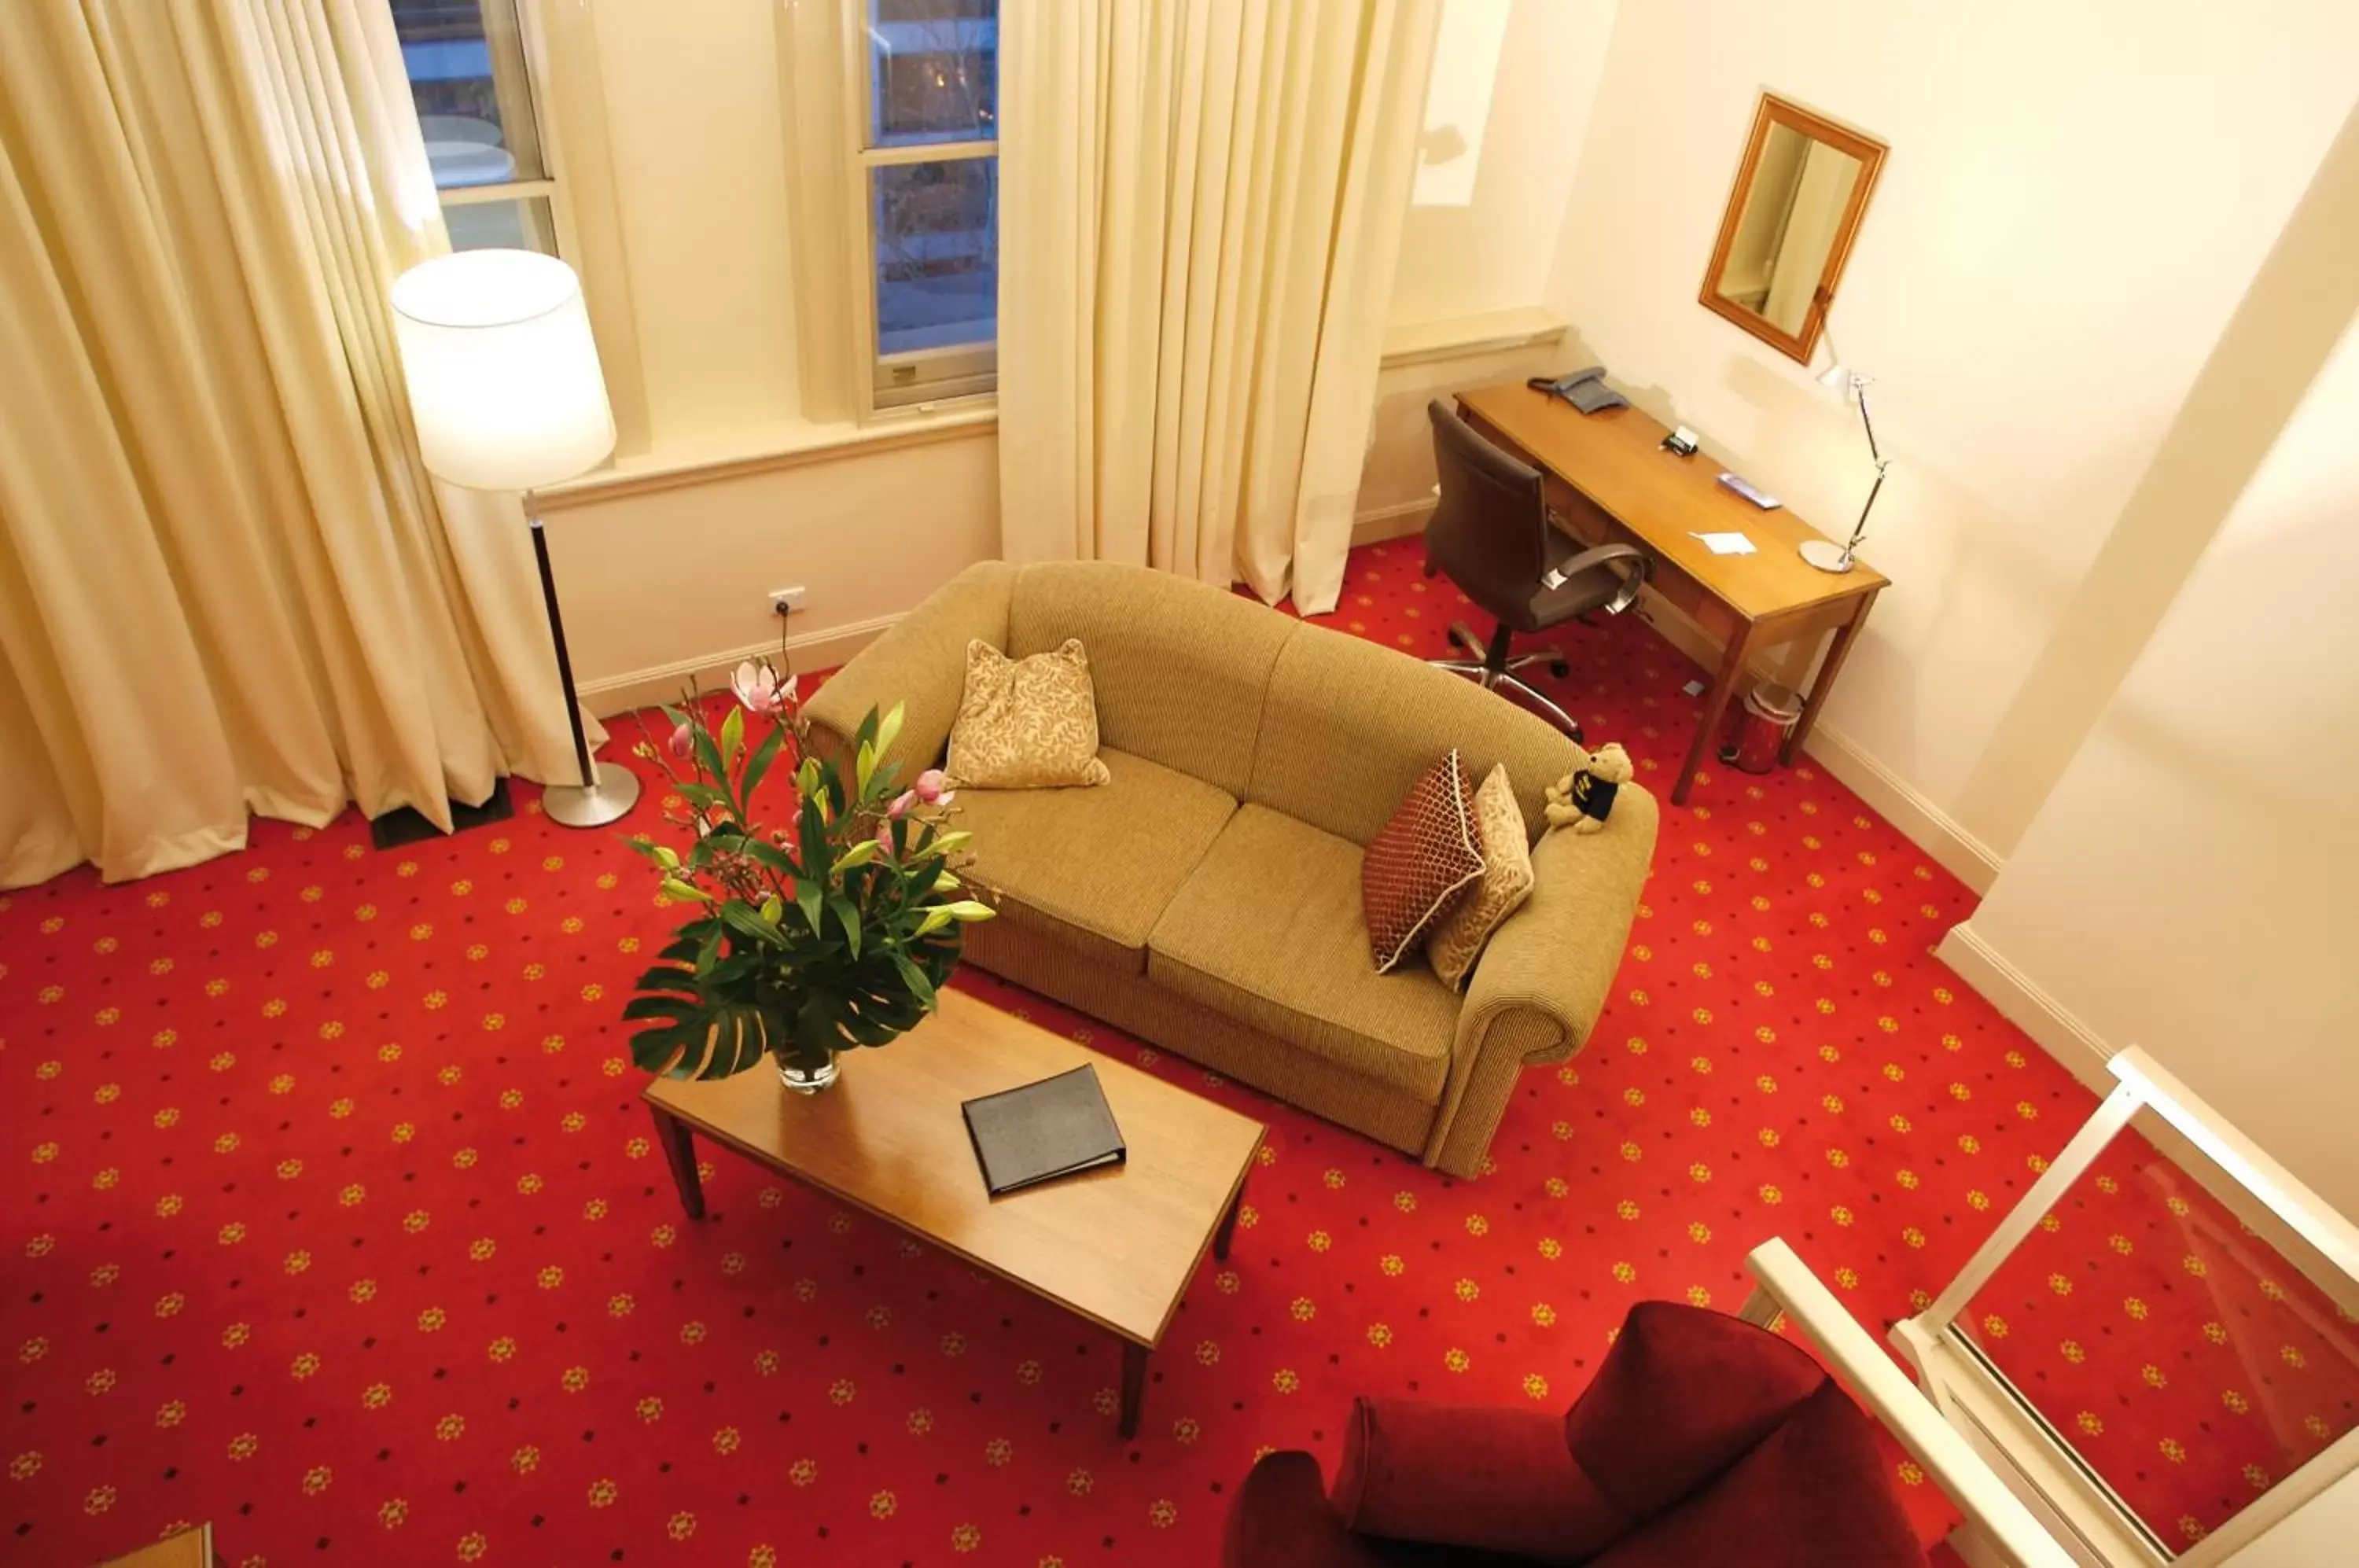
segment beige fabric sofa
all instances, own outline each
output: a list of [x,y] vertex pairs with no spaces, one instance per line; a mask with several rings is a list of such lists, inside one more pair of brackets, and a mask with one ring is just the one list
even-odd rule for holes
[[827,681],[807,708],[823,744],[839,747],[870,706],[906,702],[901,776],[940,762],[960,702],[968,641],[979,637],[1019,658],[1081,637],[1093,666],[1106,787],[960,793],[961,825],[973,832],[972,880],[995,890],[1002,918],[966,930],[966,957],[984,968],[1460,1176],[1476,1174],[1525,1066],[1563,1061],[1586,1041],[1618,967],[1658,833],[1657,802],[1635,784],[1625,788],[1603,833],[1547,833],[1534,846],[1535,891],[1495,934],[1461,996],[1420,962],[1389,975],[1375,973],[1360,907],[1360,856],[1421,771],[1455,745],[1473,781],[1505,762],[1529,825],[1542,826],[1541,789],[1583,761],[1581,750],[1549,724],[1459,677],[1360,638],[1298,621],[1232,594],[1162,572],[1110,563],[985,564],[957,576]]

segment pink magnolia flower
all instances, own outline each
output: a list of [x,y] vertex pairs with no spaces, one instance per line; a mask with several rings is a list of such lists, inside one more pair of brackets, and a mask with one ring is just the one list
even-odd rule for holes
[[919,774],[914,782],[912,791],[919,799],[929,804],[945,802],[952,797],[944,791],[945,775],[940,768],[929,768]]
[[732,681],[733,690],[743,706],[749,712],[758,714],[776,713],[795,699],[798,680],[790,675],[782,684],[771,665],[746,660],[737,667]]
[[693,742],[691,725],[683,720],[671,733],[669,742],[670,751],[677,757],[684,759],[691,757],[693,750]]
[[889,822],[879,822],[875,837],[880,851],[889,855],[893,850],[892,836]]
[[887,806],[887,817],[892,820],[900,820],[904,818],[910,807],[919,798],[916,789],[901,791]]

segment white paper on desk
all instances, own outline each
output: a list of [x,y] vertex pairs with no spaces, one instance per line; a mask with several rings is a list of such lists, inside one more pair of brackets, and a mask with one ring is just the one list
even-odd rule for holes
[[1756,548],[1747,536],[1741,532],[1720,532],[1696,533],[1691,536],[1705,543],[1714,555],[1739,555],[1756,553]]

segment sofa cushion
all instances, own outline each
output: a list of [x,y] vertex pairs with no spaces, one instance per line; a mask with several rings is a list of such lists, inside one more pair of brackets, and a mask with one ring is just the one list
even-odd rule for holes
[[961,790],[954,825],[973,832],[971,881],[998,893],[1004,919],[1041,931],[1100,961],[1135,975],[1143,972],[1147,935],[1235,810],[1235,800],[1210,784],[1109,746],[1097,754],[1110,775],[1107,785],[1089,789]]
[[1446,985],[1459,987],[1473,967],[1494,931],[1528,898],[1536,880],[1530,857],[1528,834],[1504,765],[1494,767],[1473,795],[1484,863],[1480,882],[1429,933],[1426,945],[1430,963]]
[[1146,567],[1097,561],[1035,563],[1020,569],[1009,600],[1007,652],[1018,657],[1054,648],[1069,637],[1080,637],[1090,654],[1101,742],[1203,779],[1239,798],[1246,788],[1268,680],[1279,648],[1299,627],[1293,619],[1218,588]]
[[1699,1563],[1742,1563],[1752,1568],[1925,1568],[1926,1558],[1887,1481],[1873,1423],[1831,1379],[1784,1422],[1711,1485],[1592,1560],[1592,1568],[1690,1568]]
[[1479,779],[1504,763],[1527,824],[1543,821],[1543,789],[1586,763],[1586,755],[1553,725],[1464,678],[1341,631],[1304,624],[1280,650],[1270,681],[1250,782],[1239,798],[1283,812],[1359,844],[1370,843],[1440,748],[1459,747],[1468,777]]
[[1426,936],[1471,893],[1485,868],[1481,831],[1474,815],[1472,793],[1453,748],[1423,773],[1362,856],[1362,912],[1370,935],[1372,961],[1380,972],[1391,972],[1414,953]]
[[1025,789],[1101,786],[1108,781],[1107,771],[1097,757],[1100,742],[1088,657],[1079,639],[1068,639],[1056,649],[1014,660],[980,637],[967,646],[963,697],[948,741],[947,770],[958,786],[977,789]]
[[1422,964],[1380,975],[1373,968],[1360,900],[1361,846],[1266,808],[1246,806],[1233,816],[1158,923],[1148,942],[1147,974],[1161,985],[1344,1068],[1438,1105],[1448,1072],[1460,1000]]

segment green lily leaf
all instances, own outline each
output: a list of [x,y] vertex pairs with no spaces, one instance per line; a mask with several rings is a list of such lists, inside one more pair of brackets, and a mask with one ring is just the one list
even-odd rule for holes
[[720,749],[725,775],[727,769],[734,768],[743,749],[745,722],[743,707],[733,706],[724,719],[720,732]]
[[841,895],[832,895],[827,900],[829,909],[835,914],[844,934],[850,956],[856,961],[859,957],[862,946],[862,926],[859,911],[850,899]]

